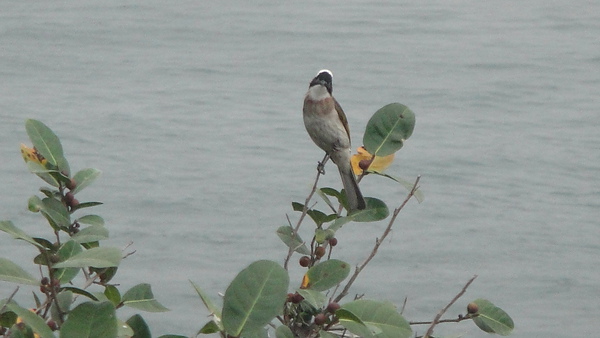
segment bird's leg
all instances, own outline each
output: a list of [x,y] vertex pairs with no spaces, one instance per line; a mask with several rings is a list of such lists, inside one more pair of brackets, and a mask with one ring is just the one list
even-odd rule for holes
[[318,162],[318,164],[317,169],[320,174],[324,175],[325,173],[324,167],[326,163],[329,159],[330,157],[328,153],[326,153],[322,161]]

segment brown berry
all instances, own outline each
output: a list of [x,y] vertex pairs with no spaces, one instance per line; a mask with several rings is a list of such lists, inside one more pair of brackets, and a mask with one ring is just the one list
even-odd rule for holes
[[331,303],[329,303],[326,309],[328,311],[326,312],[335,313],[340,307],[339,303],[333,302]]
[[327,320],[326,314],[320,313],[316,315],[314,319],[314,323],[319,326],[321,326],[325,324]]
[[304,299],[305,298],[298,293],[293,294],[292,303],[298,304],[299,303],[303,301]]
[[59,328],[58,327],[57,323],[53,320],[49,320],[47,323],[48,327],[53,331],[55,331]]
[[43,277],[41,280],[41,284],[44,285],[48,285],[50,281],[48,277]]
[[64,198],[66,203],[69,205],[71,205],[72,202],[75,198],[73,193],[69,191],[69,192],[66,193]]
[[300,266],[304,267],[308,267],[310,265],[311,261],[310,257],[306,256],[302,256],[299,261]]
[[316,258],[320,258],[324,256],[326,252],[326,249],[324,247],[320,246],[315,249],[315,254]]
[[72,178],[64,185],[70,190],[74,190],[76,187],[76,183],[74,179]]
[[294,295],[293,293],[289,293],[288,292],[286,301],[288,302],[292,302],[293,300]]
[[73,198],[73,199],[69,205],[72,207],[70,208],[74,208],[78,206],[79,206],[80,202],[75,198]]
[[469,314],[473,314],[477,313],[479,309],[478,310],[478,305],[476,303],[470,302],[467,307],[467,311]]
[[334,238],[329,239],[329,242],[330,246],[334,247],[335,246],[339,243],[338,242],[337,238],[333,237]]
[[372,160],[368,159],[364,159],[360,161],[359,162],[359,168],[363,170],[367,170],[370,166],[372,162]]

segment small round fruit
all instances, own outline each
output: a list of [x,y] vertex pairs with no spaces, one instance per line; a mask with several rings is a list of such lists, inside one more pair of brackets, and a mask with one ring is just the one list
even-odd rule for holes
[[467,311],[469,314],[473,314],[477,313],[479,309],[478,310],[478,305],[476,303],[470,302],[467,307]]
[[334,302],[330,303],[329,303],[326,309],[327,311],[331,313],[335,313],[340,307],[340,305],[338,303]]
[[315,256],[318,258],[320,258],[324,256],[326,252],[326,249],[324,247],[320,246],[315,249]]
[[75,198],[73,198],[73,199],[69,205],[73,208],[77,207],[78,205],[79,207],[80,202]]
[[302,256],[299,261],[300,266],[304,267],[308,267],[310,265],[311,261],[310,257],[306,256]]
[[287,302],[293,302],[294,294],[292,293],[288,293],[287,296]]
[[76,187],[76,183],[74,179],[72,178],[64,185],[70,190],[74,190]]
[[338,242],[337,238],[333,237],[334,238],[329,239],[329,244],[333,247],[337,245],[338,243]]
[[316,315],[314,319],[314,323],[319,326],[321,326],[325,324],[327,320],[326,314],[320,313]]
[[53,320],[49,320],[47,323],[48,327],[53,331],[54,331],[58,330],[58,326],[56,322]]
[[367,170],[371,164],[372,162],[372,160],[368,159],[364,159],[360,161],[359,162],[359,168],[363,170]]
[[297,304],[303,301],[304,299],[305,298],[298,293],[295,293],[293,297],[292,302],[293,303]]
[[70,205],[75,198],[73,193],[69,191],[69,192],[66,193],[64,198],[65,198],[66,203]]
[[48,277],[43,277],[41,280],[41,284],[44,285],[48,285],[50,281]]

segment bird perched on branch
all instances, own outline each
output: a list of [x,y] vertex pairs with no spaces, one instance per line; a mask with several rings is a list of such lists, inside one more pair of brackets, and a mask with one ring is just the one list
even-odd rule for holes
[[350,134],[347,119],[340,105],[332,95],[332,82],[333,76],[331,71],[325,69],[320,71],[311,81],[304,100],[303,115],[305,127],[314,143],[326,152],[331,159],[338,167],[342,182],[346,195],[350,211],[365,209],[366,203],[359,188],[350,163],[351,155],[351,147]]

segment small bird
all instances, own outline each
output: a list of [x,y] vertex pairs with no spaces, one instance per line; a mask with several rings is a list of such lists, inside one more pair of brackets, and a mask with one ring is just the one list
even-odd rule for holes
[[350,134],[347,119],[340,105],[332,95],[332,85],[333,75],[330,70],[323,69],[310,82],[308,91],[305,96],[303,108],[303,117],[306,130],[315,144],[325,151],[338,167],[346,194],[350,211],[365,209],[366,204],[357,184],[351,165],[351,147]]

